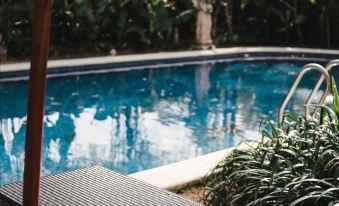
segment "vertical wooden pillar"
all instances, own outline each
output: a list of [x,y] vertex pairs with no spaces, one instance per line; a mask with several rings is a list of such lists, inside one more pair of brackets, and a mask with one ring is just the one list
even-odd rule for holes
[[31,55],[31,62],[29,86],[28,111],[27,118],[27,125],[25,147],[25,158],[23,202],[25,206],[38,206],[39,202],[40,175],[41,165],[41,157],[43,133],[43,121],[44,111],[45,95],[46,79],[50,32],[51,16],[52,0],[35,0],[33,23],[33,37]]

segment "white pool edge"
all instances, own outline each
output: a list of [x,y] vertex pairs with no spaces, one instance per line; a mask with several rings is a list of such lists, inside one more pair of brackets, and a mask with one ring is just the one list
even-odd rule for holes
[[249,147],[249,144],[242,144],[237,147],[233,147],[211,153],[193,158],[162,166],[151,169],[146,170],[131,174],[129,176],[163,189],[170,190],[174,191],[200,182],[200,180],[210,174],[220,161],[232,152],[236,148],[245,149]]
[[[104,64],[121,63],[128,62],[128,63],[141,61],[156,60],[165,59],[169,60],[171,59],[186,58],[203,56],[206,57],[210,56],[227,54],[252,53],[261,52],[284,53],[288,52],[291,53],[301,53],[318,54],[339,55],[339,50],[318,49],[304,48],[280,47],[234,47],[230,48],[218,48],[210,50],[187,51],[171,52],[148,53],[144,54],[119,55],[115,56],[107,56],[84,58],[70,59],[56,60],[52,60],[48,61],[48,68],[67,68],[74,67],[95,65]],[[0,72],[6,72],[25,71],[29,70],[30,65],[29,62],[18,63],[4,64],[0,65]]]

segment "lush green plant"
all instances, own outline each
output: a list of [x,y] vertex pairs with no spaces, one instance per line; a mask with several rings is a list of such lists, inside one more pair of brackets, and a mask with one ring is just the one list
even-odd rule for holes
[[279,128],[269,121],[270,130],[262,130],[262,140],[256,145],[247,150],[236,149],[232,154],[219,163],[212,175],[206,179],[207,185],[212,189],[204,198],[206,205],[308,205],[327,205],[339,202],[339,98],[337,88],[333,82],[333,109],[323,105],[317,106],[321,108],[319,115],[312,119],[307,119],[301,116],[297,117],[291,114],[285,115],[288,125],[283,128]]

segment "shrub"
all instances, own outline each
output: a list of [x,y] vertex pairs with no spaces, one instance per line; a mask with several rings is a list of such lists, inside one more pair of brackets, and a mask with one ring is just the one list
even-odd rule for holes
[[333,205],[339,201],[339,98],[335,83],[333,83],[333,109],[323,105],[317,106],[322,108],[315,118],[307,119],[301,116],[297,117],[290,114],[285,116],[289,126],[282,128],[278,128],[269,121],[270,130],[262,130],[262,139],[257,145],[247,150],[236,149],[232,154],[219,163],[212,175],[206,179],[207,185],[212,190],[204,196],[204,200],[207,205],[319,205]]

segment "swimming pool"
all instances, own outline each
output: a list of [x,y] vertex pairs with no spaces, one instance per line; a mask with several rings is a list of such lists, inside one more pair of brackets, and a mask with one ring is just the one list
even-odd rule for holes
[[[47,87],[42,172],[47,175],[98,164],[125,174],[147,169],[234,146],[249,138],[258,138],[258,131],[261,118],[277,119],[277,110],[297,72],[307,62],[289,61],[238,61],[227,63],[204,63],[191,66],[164,67],[160,68],[86,75],[72,75],[48,79]],[[24,139],[26,125],[27,81],[0,82],[1,89],[0,138],[0,185],[23,179]],[[299,110],[319,75],[309,74],[302,83],[289,105],[292,110]]]

